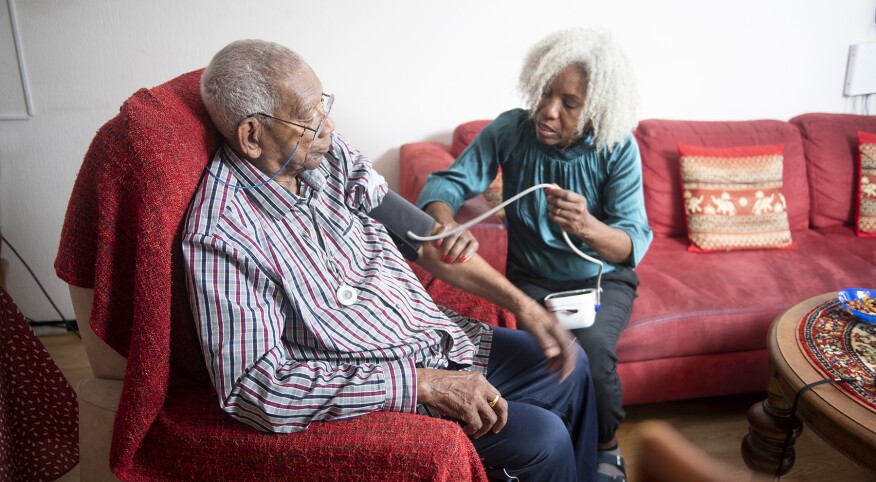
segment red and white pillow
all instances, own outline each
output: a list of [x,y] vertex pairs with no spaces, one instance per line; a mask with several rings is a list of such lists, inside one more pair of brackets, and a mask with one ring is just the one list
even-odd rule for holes
[[[494,208],[503,202],[503,185],[501,168],[499,168],[497,175],[483,193],[483,195],[491,206]],[[505,213],[504,208],[499,210],[496,214],[500,219],[504,219]]]
[[785,198],[782,192],[783,144],[724,148],[704,147],[679,144],[681,188],[690,251],[699,252],[763,249],[789,249],[793,247]]
[[858,131],[857,183],[855,219],[854,227],[856,235],[860,237],[876,237],[876,134]]

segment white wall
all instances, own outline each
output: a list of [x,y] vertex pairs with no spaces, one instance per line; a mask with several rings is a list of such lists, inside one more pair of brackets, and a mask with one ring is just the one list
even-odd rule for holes
[[[397,186],[398,146],[423,139],[449,142],[451,128],[466,120],[489,118],[520,104],[515,82],[524,52],[533,43],[555,29],[591,24],[611,27],[630,53],[639,75],[642,118],[725,120],[761,118],[787,119],[803,112],[851,112],[852,104],[842,94],[848,45],[876,39],[876,0],[738,0],[727,2],[692,0],[571,0],[538,2],[514,0],[415,2],[336,0],[185,1],[169,0],[14,0],[36,116],[27,121],[0,121],[0,230],[25,259],[67,317],[73,317],[65,285],[55,277],[53,265],[66,205],[80,162],[94,133],[135,89],[157,85],[181,73],[203,67],[220,47],[238,38],[263,38],[288,45],[303,55],[319,74],[326,90],[338,96],[332,113],[339,131],[372,158],[393,187]],[[25,315],[38,320],[59,318],[7,246],[1,252],[11,263],[9,290]]]

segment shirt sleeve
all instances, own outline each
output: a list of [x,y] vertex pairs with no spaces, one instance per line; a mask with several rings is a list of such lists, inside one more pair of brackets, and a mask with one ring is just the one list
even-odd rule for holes
[[376,363],[339,363],[294,359],[284,333],[295,329],[290,303],[269,272],[257,265],[243,248],[232,246],[217,235],[189,234],[184,236],[183,249],[187,273],[187,286],[205,360],[223,410],[244,423],[264,431],[284,433],[305,430],[312,421],[338,420],[376,411],[416,412],[416,367],[412,358]]
[[642,260],[653,238],[653,234],[648,224],[645,207],[642,180],[642,165],[639,149],[634,137],[630,135],[612,151],[609,167],[609,176],[604,190],[605,200],[603,208],[606,215],[606,224],[624,231],[630,236],[632,243],[632,252],[630,258],[630,266],[635,267]]
[[450,206],[454,215],[466,200],[484,192],[498,173],[500,155],[499,149],[502,144],[499,139],[504,120],[501,115],[497,120],[484,127],[471,143],[460,155],[447,170],[434,172],[428,176],[426,183],[418,198],[417,206],[423,209],[430,203],[436,201],[444,202]]
[[369,212],[381,203],[388,190],[388,185],[384,177],[374,170],[372,160],[347,143],[343,137],[338,134],[333,134],[333,148],[338,162],[342,163],[341,170],[346,173],[344,202],[350,210]]

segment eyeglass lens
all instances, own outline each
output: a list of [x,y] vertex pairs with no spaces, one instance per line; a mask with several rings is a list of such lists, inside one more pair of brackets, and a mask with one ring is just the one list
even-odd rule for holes
[[335,98],[334,94],[323,94],[321,98],[321,105],[322,109],[325,114],[317,126],[314,132],[313,138],[316,139],[321,132],[325,122],[328,117],[332,107]]

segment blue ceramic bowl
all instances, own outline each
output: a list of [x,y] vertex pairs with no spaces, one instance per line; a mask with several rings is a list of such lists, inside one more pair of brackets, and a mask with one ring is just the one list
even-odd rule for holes
[[837,297],[845,309],[859,320],[871,324],[876,324],[876,315],[867,314],[851,308],[848,306],[848,302],[857,299],[869,297],[872,298],[876,298],[876,290],[863,288],[848,288],[838,292]]

